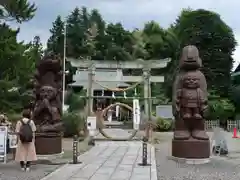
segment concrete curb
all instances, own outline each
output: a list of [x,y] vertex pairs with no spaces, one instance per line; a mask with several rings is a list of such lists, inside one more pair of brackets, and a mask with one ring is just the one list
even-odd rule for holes
[[54,171],[50,173],[46,176],[41,179],[42,180],[50,180],[51,178],[52,177],[56,174],[60,173],[59,172],[64,170],[69,164],[68,163],[58,168]]

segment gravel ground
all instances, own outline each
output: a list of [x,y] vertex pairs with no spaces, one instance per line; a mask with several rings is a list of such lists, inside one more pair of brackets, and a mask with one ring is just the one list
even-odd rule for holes
[[[57,163],[62,165],[47,165],[47,164],[43,162],[39,164],[32,165],[31,170],[28,172],[22,172],[20,168],[19,164],[11,160],[6,164],[0,164],[0,180],[40,180],[44,177],[58,168],[65,163],[69,162],[71,160],[72,156],[72,139],[64,139],[63,142],[64,153],[63,157],[52,161],[52,163]],[[89,148],[89,147],[85,141],[79,143],[79,151],[81,154],[90,149]],[[12,155],[10,155],[8,159],[12,159]]]
[[60,166],[54,165],[43,165],[41,164],[33,165],[30,171],[28,172],[22,172],[18,164],[14,162],[10,162],[7,164],[0,164],[0,180],[39,180],[59,167]]
[[156,145],[156,162],[157,166],[158,180],[240,180],[240,154],[235,154],[235,158],[219,157],[212,157],[210,162],[208,164],[198,165],[193,165],[181,164],[167,158],[171,155],[171,142],[167,141],[169,142],[164,142],[160,144]]

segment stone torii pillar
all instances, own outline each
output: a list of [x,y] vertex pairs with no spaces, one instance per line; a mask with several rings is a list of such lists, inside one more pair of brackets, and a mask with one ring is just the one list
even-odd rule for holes
[[93,85],[95,73],[95,68],[94,64],[91,64],[88,68],[88,85],[87,94],[88,98],[87,103],[87,114],[89,117],[92,113],[93,111],[92,107],[93,109],[93,87],[92,87]]
[[[150,96],[151,98],[151,93],[150,89],[151,91],[150,85],[151,87],[150,77],[150,73],[151,69],[147,67],[144,67],[143,69],[143,73],[144,89],[144,108],[145,114],[147,118],[150,118],[151,116],[151,101]],[[149,120],[151,119],[147,119]]]

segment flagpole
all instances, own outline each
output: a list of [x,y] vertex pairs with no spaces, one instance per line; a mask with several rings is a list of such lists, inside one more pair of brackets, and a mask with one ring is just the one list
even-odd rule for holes
[[63,52],[63,75],[62,79],[63,79],[62,81],[63,85],[62,90],[62,112],[64,112],[65,96],[65,83],[66,79],[65,81],[66,69],[65,65],[66,61],[66,26],[67,24],[65,20],[64,25],[64,37]]

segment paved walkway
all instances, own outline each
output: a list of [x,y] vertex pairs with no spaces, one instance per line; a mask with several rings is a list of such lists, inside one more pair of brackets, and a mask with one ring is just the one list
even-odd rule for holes
[[143,167],[138,165],[142,159],[142,146],[141,142],[113,142],[96,142],[96,146],[95,146],[89,151],[79,157],[79,161],[84,163],[75,165],[71,164],[67,164],[56,171],[41,180],[157,180],[156,164],[155,157],[155,150],[153,146],[149,145],[148,148],[148,163],[151,163],[151,166],[147,166]]
[[[127,138],[132,135],[132,131],[133,131],[132,129],[128,130],[117,128],[118,129],[114,128],[106,128],[102,130],[109,136],[113,138]],[[107,139],[100,133],[96,133],[95,138],[103,139]],[[134,139],[138,138],[136,137],[132,138]]]

